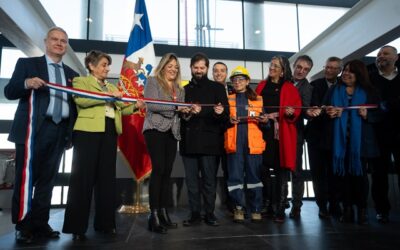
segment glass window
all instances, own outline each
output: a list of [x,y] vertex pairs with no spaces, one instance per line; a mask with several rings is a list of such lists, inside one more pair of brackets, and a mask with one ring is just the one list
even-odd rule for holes
[[[297,24],[296,6],[295,4],[279,3],[265,2],[264,6],[265,38],[265,50],[279,51],[298,52],[298,47]],[[247,47],[248,50],[252,48]]]
[[11,78],[13,72],[16,65],[17,60],[22,57],[28,57],[20,50],[15,48],[11,48],[3,47],[1,55],[1,63],[0,74],[0,78],[4,78],[8,79]]
[[[134,0],[106,0],[101,2],[97,2],[93,5],[91,0],[91,16],[93,20],[90,29],[90,39],[127,42],[132,28],[134,14],[135,2]],[[150,24],[150,28],[154,43],[168,44],[176,45],[178,33],[177,29],[178,25],[178,11],[177,0],[154,0],[152,1],[146,1],[146,8]],[[95,23],[97,18],[98,22],[97,24]]]
[[332,7],[320,6],[304,5],[298,4],[299,26],[299,30],[300,50],[336,21],[350,9],[346,8]]
[[180,45],[185,46],[217,47],[222,48],[243,48],[242,6],[240,1],[230,1],[218,0],[202,1],[188,0],[190,1],[180,0]]
[[[61,0],[39,0],[48,13],[54,22],[56,26],[62,27],[68,34],[69,38],[80,39],[86,39],[87,35],[87,30],[86,25],[87,21],[87,12],[88,0],[68,0],[68,2]],[[95,2],[100,2],[99,0]]]
[[8,139],[7,139],[9,135],[10,134],[0,134],[0,149],[15,149],[15,144],[12,142],[8,141]]

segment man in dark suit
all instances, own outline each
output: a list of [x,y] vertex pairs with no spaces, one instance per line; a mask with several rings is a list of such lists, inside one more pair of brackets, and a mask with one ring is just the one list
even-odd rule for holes
[[[327,133],[330,122],[325,116],[319,116],[321,109],[308,109],[307,114],[311,118],[309,119],[306,127],[305,138],[307,142],[308,150],[309,162],[316,202],[319,208],[319,217],[323,219],[328,218],[332,215],[340,215],[340,209],[338,203],[339,198],[337,192],[334,187],[334,178],[332,174],[331,165],[332,160],[331,155],[331,146],[328,139]],[[340,80],[338,77],[342,69],[342,60],[337,57],[329,57],[326,61],[324,68],[324,77],[315,80],[310,83],[313,87],[312,96],[310,106],[321,107],[325,96],[331,86],[336,85]],[[317,112],[318,117],[314,117],[313,112]],[[328,202],[329,200],[329,210],[327,208]]]
[[[296,124],[297,128],[297,142],[296,151],[297,149],[296,169],[291,173],[292,179],[292,208],[290,214],[289,213],[290,218],[297,219],[300,217],[301,212],[302,200],[304,192],[304,181],[302,165],[303,165],[302,156],[303,158],[304,132],[304,118],[305,110],[302,110],[302,113]],[[293,82],[300,94],[303,106],[309,106],[311,101],[312,91],[313,88],[310,84],[306,77],[311,70],[313,66],[313,62],[311,58],[307,55],[300,55],[295,61],[293,65]]]
[[[213,104],[216,106],[207,105],[202,107],[200,112],[189,119],[185,119],[181,120],[181,133],[182,137],[180,145],[180,150],[185,170],[186,182],[191,213],[191,217],[184,222],[184,226],[192,226],[201,222],[201,193],[203,196],[205,215],[204,221],[209,225],[214,226],[219,225],[214,214],[216,194],[217,157],[223,153],[223,140],[221,135],[224,131],[224,124],[229,121],[228,99],[224,87],[208,79],[207,74],[209,66],[209,59],[204,53],[197,53],[191,59],[190,65],[192,74],[192,78],[188,85],[185,86],[185,102],[203,104]],[[201,171],[201,179],[199,174]]]
[[46,54],[42,57],[24,58],[19,59],[9,83],[5,86],[4,93],[7,99],[12,100],[20,99],[8,139],[15,143],[16,153],[16,179],[12,201],[12,221],[16,226],[16,242],[21,243],[32,243],[35,237],[58,238],[60,233],[52,229],[48,224],[53,186],[59,167],[62,155],[66,147],[71,146],[72,127],[76,117],[76,109],[71,97],[65,93],[57,92],[46,87],[46,82],[52,82],[72,87],[72,79],[78,74],[62,62],[62,58],[66,51],[68,43],[67,33],[59,27],[54,27],[49,30],[45,39]]

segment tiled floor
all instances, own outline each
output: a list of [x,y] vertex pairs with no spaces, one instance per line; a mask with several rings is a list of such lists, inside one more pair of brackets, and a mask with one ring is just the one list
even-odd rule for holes
[[[29,245],[21,245],[15,243],[13,226],[10,222],[10,215],[9,210],[3,210],[0,214],[0,249],[172,249],[176,250],[185,249],[221,249],[225,250],[240,249],[336,249],[344,250],[349,249],[399,249],[400,243],[400,215],[397,211],[391,217],[391,223],[384,225],[378,224],[374,218],[372,208],[370,212],[370,225],[343,224],[334,219],[322,220],[317,217],[318,210],[314,202],[306,201],[303,207],[301,219],[297,221],[287,218],[285,224],[277,224],[268,219],[264,219],[262,223],[255,224],[248,221],[243,224],[236,224],[232,222],[229,214],[222,209],[217,209],[216,214],[221,224],[219,227],[211,227],[204,224],[189,228],[183,227],[181,223],[187,216],[188,212],[187,208],[177,208],[172,211],[171,216],[174,221],[180,222],[178,229],[170,230],[166,236],[149,232],[146,228],[147,222],[147,215],[117,214],[118,235],[114,237],[106,236],[94,232],[92,228],[87,233],[88,239],[84,242],[73,242],[70,235],[62,234],[59,240],[41,240]],[[50,224],[56,231],[62,228],[64,209],[52,209]]]

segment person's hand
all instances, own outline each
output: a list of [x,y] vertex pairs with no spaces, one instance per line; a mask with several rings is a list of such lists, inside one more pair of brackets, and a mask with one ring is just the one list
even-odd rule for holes
[[240,119],[238,119],[235,117],[231,116],[230,119],[230,123],[233,124],[238,124],[240,121]]
[[316,117],[320,115],[322,111],[322,109],[316,106],[313,107],[306,110],[306,112],[307,116],[312,117]]
[[191,108],[187,106],[178,106],[177,109],[177,111],[182,113],[187,114],[191,111]]
[[218,103],[218,104],[214,106],[214,112],[219,115],[223,113],[224,109],[223,105],[220,103]]
[[195,114],[195,115],[201,112],[202,109],[200,105],[194,104],[190,107],[190,113]]
[[266,123],[268,122],[268,118],[267,114],[262,114],[256,118],[258,122],[262,123]]
[[136,108],[139,109],[144,109],[146,106],[145,102],[142,100],[138,99],[135,105]]
[[326,108],[326,112],[330,118],[334,118],[341,117],[342,111],[343,113],[343,108],[333,107],[334,106],[329,106],[327,107]]
[[343,108],[336,108],[336,113],[337,117],[341,117],[343,110]]
[[360,108],[358,111],[359,114],[364,120],[367,119],[367,109],[365,108]]
[[113,96],[113,97],[120,98],[123,96],[123,92],[116,90],[114,91],[109,91],[109,94]]
[[34,78],[29,78],[25,80],[26,88],[31,89],[37,89],[43,86],[46,86],[46,82],[40,78],[36,77],[32,77]]
[[293,116],[295,111],[296,110],[292,107],[286,107],[285,110],[285,114],[290,117],[291,116]]

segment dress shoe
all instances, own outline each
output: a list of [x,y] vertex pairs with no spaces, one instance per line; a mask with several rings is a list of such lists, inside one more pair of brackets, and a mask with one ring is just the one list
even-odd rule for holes
[[295,207],[293,206],[289,214],[289,217],[293,219],[299,219],[301,215],[301,209],[299,207]]
[[183,226],[190,227],[188,226],[199,225],[201,223],[202,219],[199,212],[192,212],[191,216],[188,220],[184,220],[183,222]]
[[377,221],[380,223],[385,224],[389,222],[389,216],[386,214],[382,213],[378,213],[376,216]]
[[35,232],[35,236],[40,237],[52,239],[56,239],[60,237],[60,232],[54,230],[48,225],[45,226],[41,227],[36,230]]
[[327,209],[325,208],[320,208],[319,211],[318,215],[320,219],[326,219],[330,218],[330,215]]
[[74,242],[75,241],[82,241],[86,240],[86,238],[85,234],[73,234],[72,238]]
[[204,219],[204,221],[207,225],[214,226],[219,226],[219,224],[217,220],[217,219],[213,213],[210,213],[206,214],[206,215]]
[[16,236],[15,234],[16,242],[18,243],[29,244],[33,243],[34,238],[33,234],[29,231],[25,230],[20,230],[22,231],[16,231]]

